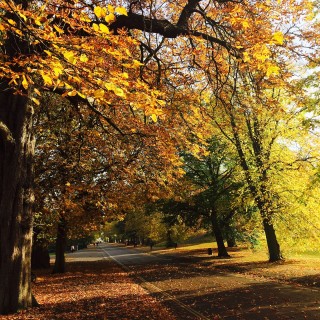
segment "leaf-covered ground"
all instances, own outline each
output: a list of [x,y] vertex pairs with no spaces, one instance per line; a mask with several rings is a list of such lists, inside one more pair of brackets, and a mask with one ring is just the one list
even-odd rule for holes
[[92,262],[80,262],[68,263],[68,273],[52,275],[49,270],[38,272],[37,282],[33,285],[33,291],[36,298],[40,305],[39,307],[26,310],[14,315],[4,316],[0,316],[0,319],[10,320],[35,319],[40,320],[70,319],[74,320],[89,319],[101,319],[105,320],[114,319],[165,319],[167,320],[176,319],[166,308],[153,298],[141,287],[133,282],[131,278],[119,267],[112,261],[104,260]]
[[[178,248],[170,250],[154,250],[152,254],[175,258],[168,260],[155,260],[154,264],[137,265],[129,272],[134,278],[129,277],[128,273],[110,260],[90,261],[75,261],[76,254],[68,255],[67,273],[51,275],[51,269],[37,271],[37,281],[33,285],[33,292],[41,306],[23,311],[15,315],[0,316],[1,320],[31,319],[36,320],[77,319],[117,319],[121,320],[142,319],[194,319],[194,315],[187,314],[172,301],[167,300],[166,296],[155,292],[135,276],[141,276],[181,301],[186,305],[198,310],[211,319],[319,319],[315,314],[320,307],[320,299],[302,309],[300,318],[295,313],[297,301],[296,295],[291,297],[292,291],[275,286],[276,281],[294,284],[298,291],[300,286],[313,286],[315,290],[312,294],[317,296],[320,285],[320,262],[318,258],[288,260],[284,262],[270,264],[266,262],[266,256],[240,248],[230,249],[231,259],[220,259],[208,255],[205,249]],[[90,248],[83,253],[83,258],[88,260],[100,253],[100,248]],[[283,301],[278,296],[275,303],[273,294],[268,294],[274,287],[287,295]],[[150,252],[148,248],[139,247],[131,249]],[[233,278],[231,274],[239,274],[239,278]],[[150,290],[149,294],[143,287]],[[134,282],[139,281],[141,286]]]

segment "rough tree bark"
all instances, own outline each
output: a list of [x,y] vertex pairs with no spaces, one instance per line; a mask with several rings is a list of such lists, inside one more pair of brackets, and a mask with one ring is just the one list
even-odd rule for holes
[[34,137],[32,128],[33,108],[28,103],[27,97],[16,95],[3,82],[0,91],[0,245],[0,314],[7,314],[32,305],[31,282],[31,258],[32,236],[32,209],[34,200],[33,189],[33,166],[32,161],[34,153]]
[[[10,89],[9,80],[2,77],[0,81],[0,314],[14,313],[20,309],[29,307],[36,303],[32,296],[31,289],[31,262],[33,206],[34,201],[33,186],[33,167],[34,145],[33,122],[33,107],[28,103],[27,92],[23,95],[16,94]],[[29,54],[30,48],[27,43],[12,33],[8,32],[6,39],[1,48],[1,52],[4,52],[11,61],[21,54]],[[20,4],[26,10],[29,1],[24,0],[15,0],[15,4]],[[7,17],[19,22],[17,16],[12,12],[8,12]],[[19,72],[18,68],[13,65],[12,68]]]

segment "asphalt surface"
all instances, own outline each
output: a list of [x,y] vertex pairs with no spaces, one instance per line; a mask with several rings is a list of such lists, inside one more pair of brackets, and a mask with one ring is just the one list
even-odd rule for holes
[[131,247],[114,244],[100,244],[99,246],[75,252],[67,256],[69,261],[91,261],[103,259],[112,259],[122,266],[138,283],[168,307],[178,319],[230,319],[269,320],[301,319],[320,320],[320,289],[285,284],[265,278],[259,278],[226,271],[222,271],[188,257],[175,256],[174,254],[164,255],[153,253],[144,253]]

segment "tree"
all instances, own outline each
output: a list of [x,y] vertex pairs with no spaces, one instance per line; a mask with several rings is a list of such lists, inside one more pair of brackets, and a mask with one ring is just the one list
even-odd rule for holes
[[[218,137],[212,137],[202,148],[202,152],[195,156],[191,154],[184,154],[186,176],[196,187],[199,191],[196,191],[193,201],[195,202],[195,210],[205,217],[209,218],[213,235],[215,236],[218,248],[218,256],[221,257],[229,256],[224,244],[223,225],[223,214],[226,215],[225,210],[227,209],[228,213],[227,216],[233,215],[234,209],[232,204],[233,198],[241,184],[235,180],[237,163],[234,160],[232,155],[225,144],[219,141]],[[224,224],[228,225],[227,220]],[[227,203],[225,200],[228,198]]]
[[[132,98],[132,107],[142,109],[158,105],[158,100],[153,93],[147,96],[142,92],[149,91],[144,84],[132,78],[125,72],[123,68],[133,69],[140,65],[131,56],[136,43],[128,37],[108,35],[108,28],[104,25],[91,24],[91,20],[85,10],[73,3],[73,11],[69,1],[58,1],[49,4],[38,2],[32,4],[28,1],[13,1],[7,0],[0,3],[1,35],[1,60],[0,127],[1,136],[0,147],[0,179],[1,183],[0,198],[1,228],[0,235],[1,239],[0,314],[10,313],[32,305],[30,261],[31,255],[33,191],[33,171],[34,137],[33,119],[34,109],[39,103],[40,88],[53,90],[73,99],[85,99],[89,108],[99,115],[102,122],[115,130],[122,132],[108,116],[99,110],[103,105],[110,110],[112,103],[118,103],[123,100],[127,92]],[[124,13],[123,9],[110,7],[109,11]],[[148,108],[148,115],[153,114],[152,110]],[[103,99],[107,92],[109,100]],[[89,103],[86,97],[91,97]],[[121,69],[116,71],[117,66]]]
[[134,211],[128,212],[124,220],[124,232],[123,236],[131,243],[140,243],[146,244],[155,243],[165,239],[166,231],[165,226],[163,222],[162,215],[158,212],[153,212],[152,214],[148,214],[143,207]]
[[[289,97],[292,93],[289,86],[278,88],[276,82],[271,89],[268,85],[273,79],[260,77],[259,81],[252,75],[248,77],[237,70],[233,76],[238,77],[235,91],[230,85],[230,93],[218,102],[213,111],[213,119],[223,134],[234,147],[238,154],[238,161],[242,168],[246,182],[257,207],[260,212],[269,250],[270,261],[276,261],[282,258],[279,244],[274,226],[281,215],[285,215],[285,211],[290,210],[285,204],[287,195],[286,190],[289,186],[285,187],[281,182],[285,173],[291,176],[295,168],[295,174],[299,174],[301,165],[310,166],[312,161],[318,157],[315,152],[311,157],[311,152],[308,129],[302,127],[306,115],[300,104],[296,102],[295,98]],[[309,154],[291,151],[286,145],[296,143],[298,147],[298,140],[302,150],[309,150]],[[270,82],[265,86],[264,81]],[[216,106],[220,107],[219,111]]]
[[[29,256],[31,243],[33,190],[32,185],[33,133],[32,124],[33,107],[39,103],[40,89],[52,90],[74,101],[81,101],[98,116],[104,126],[123,135],[144,135],[143,124],[155,124],[151,127],[162,139],[167,138],[173,143],[173,133],[162,129],[161,121],[182,112],[173,101],[182,96],[191,97],[195,87],[201,90],[209,84],[216,96],[224,86],[224,76],[229,73],[230,62],[243,59],[245,63],[252,56],[260,59],[259,70],[265,69],[270,76],[278,71],[272,60],[262,61],[269,46],[284,46],[283,33],[272,26],[273,21],[285,21],[303,17],[309,7],[302,1],[286,1],[282,3],[262,4],[258,1],[208,1],[194,0],[169,2],[145,1],[126,2],[127,9],[117,6],[108,6],[108,2],[55,0],[51,2],[16,0],[5,0],[0,3],[1,37],[0,152],[0,182],[1,244],[11,236],[10,245],[1,248],[0,313],[8,313],[31,305]],[[163,143],[163,152],[172,155],[172,161],[178,161],[175,153]],[[188,114],[195,112],[195,105],[189,104]],[[160,90],[168,92],[166,104]],[[180,125],[178,121],[169,119],[168,124]],[[13,253],[18,255],[13,262]],[[179,133],[179,138],[183,139],[183,134]]]

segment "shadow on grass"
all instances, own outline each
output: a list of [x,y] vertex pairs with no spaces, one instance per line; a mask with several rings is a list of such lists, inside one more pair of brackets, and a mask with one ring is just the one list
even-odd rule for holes
[[133,263],[129,266],[132,271],[131,275],[140,275],[150,282],[169,281],[189,278],[191,280],[199,276],[204,276],[227,275],[231,272],[233,274],[245,274],[256,279],[263,278],[277,281],[311,287],[320,288],[320,274],[313,271],[315,274],[308,274],[308,269],[303,276],[304,270],[301,270],[301,263],[294,260],[288,260],[271,263],[267,261],[241,261],[241,249],[236,248],[232,250],[237,253],[237,257],[233,258],[219,258],[205,255],[202,251],[197,250],[188,252],[174,252],[171,254],[164,254],[160,256],[168,259],[151,261],[144,265],[136,265]]

